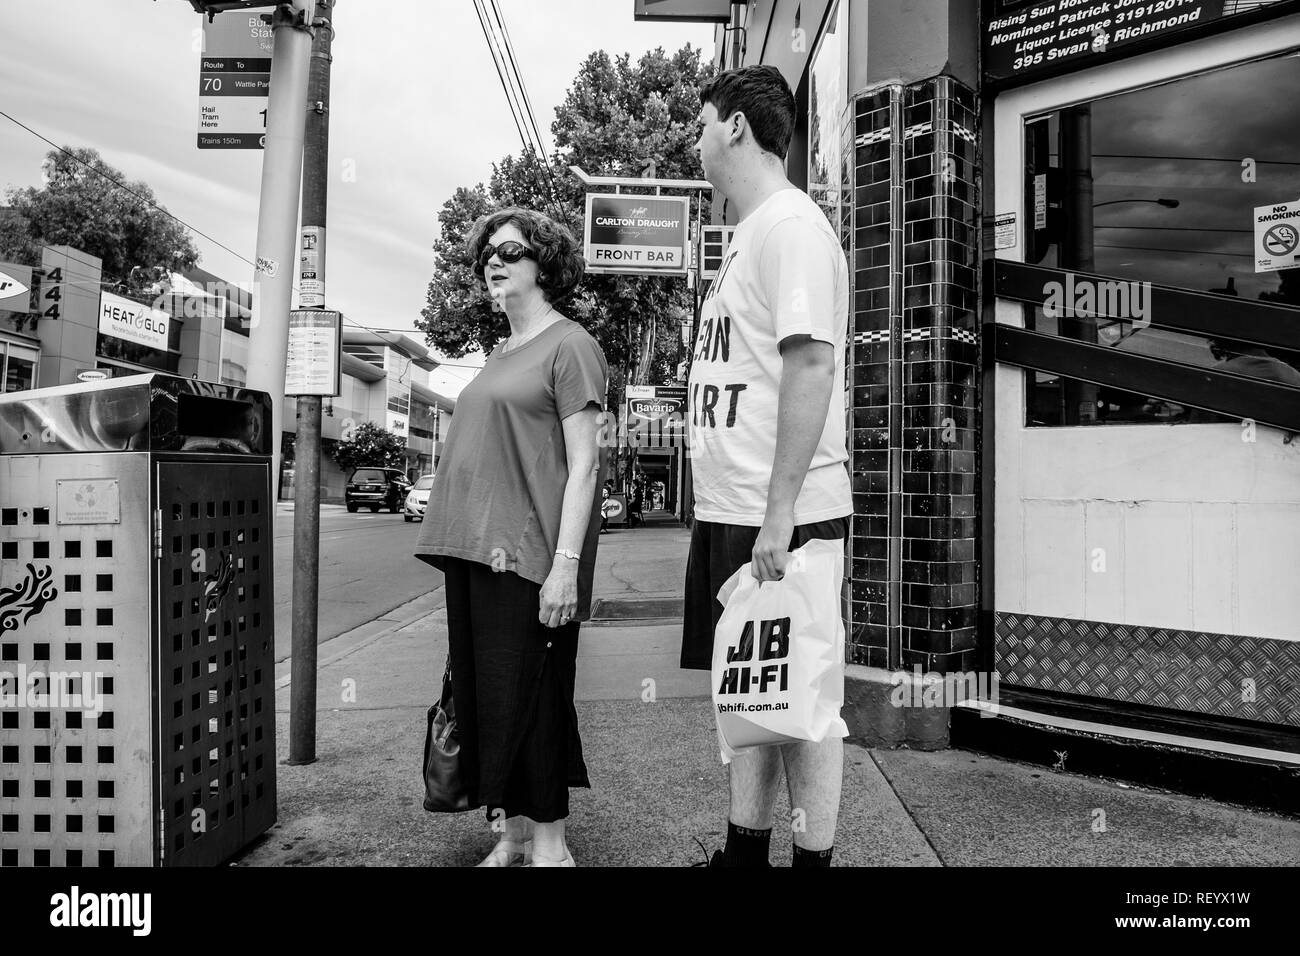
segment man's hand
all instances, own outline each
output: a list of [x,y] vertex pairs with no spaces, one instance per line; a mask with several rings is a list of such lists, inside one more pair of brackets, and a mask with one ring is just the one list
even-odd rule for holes
[[539,621],[546,626],[552,628],[569,624],[576,612],[577,602],[577,578],[579,562],[558,556],[540,591]]
[[770,512],[766,514],[751,554],[753,576],[760,582],[780,580],[783,576],[789,557],[789,546],[793,535],[794,523],[793,513],[786,511],[774,515]]

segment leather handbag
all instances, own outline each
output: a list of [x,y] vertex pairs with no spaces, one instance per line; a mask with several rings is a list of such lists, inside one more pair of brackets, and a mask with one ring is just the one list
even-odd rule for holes
[[424,750],[423,771],[425,788],[424,809],[431,812],[461,812],[470,810],[469,795],[462,777],[459,758],[460,746],[456,731],[456,723],[450,675],[450,660],[448,660],[440,699],[429,708],[427,715],[427,732]]

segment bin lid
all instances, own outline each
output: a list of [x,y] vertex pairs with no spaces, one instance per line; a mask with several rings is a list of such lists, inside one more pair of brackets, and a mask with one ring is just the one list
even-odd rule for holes
[[53,453],[158,451],[218,454],[270,455],[271,401],[267,393],[238,386],[206,382],[159,372],[0,394],[0,455],[24,455]]

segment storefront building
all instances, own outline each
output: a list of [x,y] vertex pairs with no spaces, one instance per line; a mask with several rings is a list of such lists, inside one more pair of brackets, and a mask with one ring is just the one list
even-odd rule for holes
[[[821,203],[842,241],[853,285],[848,394],[854,498],[848,643],[860,737],[875,742],[986,747],[1084,772],[1111,773],[1207,793],[1239,787],[1242,800],[1300,807],[1295,771],[1300,760],[1300,420],[1300,125],[1300,4],[1293,0],[1108,0],[756,0],[740,3],[672,2],[673,13],[714,19],[717,65],[775,64],[796,92],[800,121],[787,163],[790,178]],[[997,674],[995,700],[960,702],[941,724],[876,706],[899,673],[917,670],[940,675]]]
[[[6,392],[74,383],[86,371],[118,376],[157,371],[224,384],[246,385],[252,294],[248,288],[197,268],[179,274],[156,270],[133,276],[130,285],[105,282],[98,258],[67,246],[44,248],[40,266],[0,262],[0,387]],[[334,446],[362,422],[375,422],[407,441],[404,469],[412,478],[435,471],[454,401],[427,388],[427,375],[438,364],[423,344],[408,336],[344,328],[342,396],[323,401],[321,491],[324,502],[343,502],[346,476],[331,459]],[[297,420],[295,399],[287,397],[282,438],[283,467],[279,495],[282,501],[293,497],[293,443]]]

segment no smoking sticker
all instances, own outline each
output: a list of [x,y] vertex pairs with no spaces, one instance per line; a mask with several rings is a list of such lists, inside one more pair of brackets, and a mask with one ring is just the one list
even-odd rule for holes
[[1258,207],[1254,210],[1255,234],[1255,272],[1260,273],[1300,267],[1300,201]]

